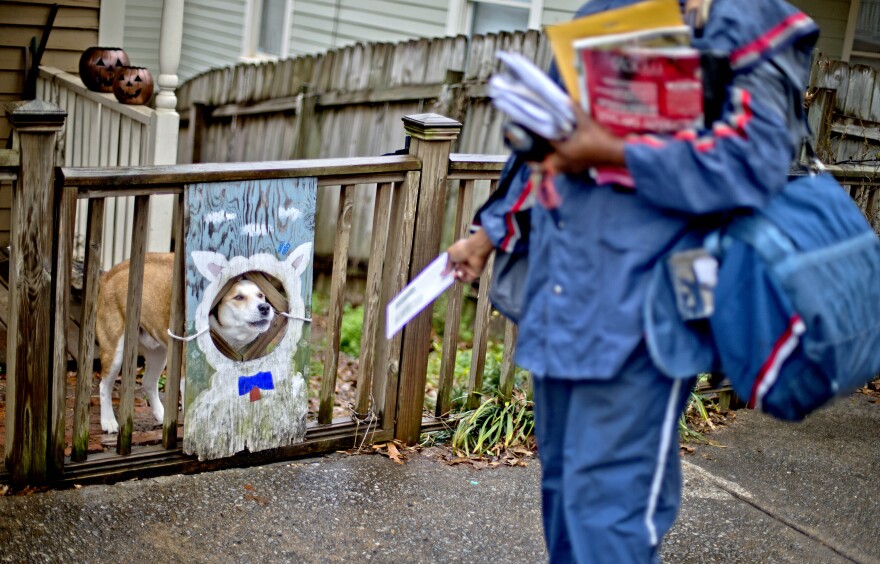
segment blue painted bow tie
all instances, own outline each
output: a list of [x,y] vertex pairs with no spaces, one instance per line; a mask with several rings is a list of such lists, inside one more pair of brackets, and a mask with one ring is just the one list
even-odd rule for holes
[[274,390],[274,382],[271,372],[260,372],[252,376],[240,376],[238,380],[238,387],[239,395],[244,395],[248,393],[254,388],[265,390]]

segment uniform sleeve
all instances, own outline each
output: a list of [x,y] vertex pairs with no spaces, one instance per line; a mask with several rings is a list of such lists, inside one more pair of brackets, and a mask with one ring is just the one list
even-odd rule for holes
[[491,198],[477,213],[471,229],[482,228],[496,248],[509,252],[520,249],[527,245],[527,241],[523,235],[529,230],[522,225],[528,221],[528,215],[533,202],[529,177],[529,166],[523,165],[514,174],[516,175],[503,197]]
[[791,78],[783,72],[783,67],[771,59],[734,78],[722,118],[709,130],[680,132],[673,136],[641,136],[628,139],[625,152],[627,166],[634,179],[637,194],[655,206],[691,214],[704,214],[745,207],[760,207],[785,185],[803,130],[792,109],[793,103]]

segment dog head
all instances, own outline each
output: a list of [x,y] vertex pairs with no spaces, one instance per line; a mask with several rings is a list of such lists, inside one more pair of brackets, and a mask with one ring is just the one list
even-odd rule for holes
[[230,345],[236,349],[240,349],[254,340],[268,329],[275,315],[274,310],[257,284],[247,279],[241,279],[232,284],[217,304],[209,319],[211,329],[221,337]]

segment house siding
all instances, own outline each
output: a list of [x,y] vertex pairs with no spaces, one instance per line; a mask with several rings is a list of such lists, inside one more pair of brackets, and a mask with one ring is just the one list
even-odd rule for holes
[[542,26],[550,25],[570,20],[573,15],[584,2],[581,0],[544,0],[544,4],[542,16]]
[[[100,0],[44,0],[12,1],[0,0],[0,105],[6,102],[21,100],[27,72],[25,58],[30,40],[34,37],[39,44],[52,4],[58,4],[59,8],[41,61],[42,65],[55,67],[78,75],[79,58],[85,49],[97,44],[100,7]],[[9,237],[12,197],[11,183],[0,183],[0,245],[9,245]],[[12,132],[4,111],[0,111],[0,147],[5,147]]]
[[184,80],[208,69],[226,66],[237,62],[242,53],[246,4],[245,0],[187,0],[184,5],[184,23],[182,43],[182,55],[178,75]]
[[[60,4],[42,61],[43,65],[56,67],[69,72],[78,73],[78,64],[81,53],[88,47],[97,44],[100,0],[42,0],[14,1],[0,0],[0,104],[21,99],[25,83],[25,55],[32,37],[39,43],[52,4]],[[10,133],[10,127],[4,113],[0,117],[0,146],[5,146]]]
[[843,46],[851,3],[850,0],[789,0],[790,3],[809,15],[821,28],[817,49],[820,53],[833,59],[838,59],[842,56]]
[[336,2],[313,0],[295,0],[289,46],[291,56],[316,53],[360,42],[397,42],[415,38],[439,37],[445,34],[446,16],[449,3],[436,0],[410,0],[403,2],[376,0],[371,1],[343,0]]
[[130,1],[126,3],[125,14],[125,27],[123,43],[123,48],[126,52],[132,65],[148,67],[156,80],[158,78],[159,44],[163,0],[137,0],[136,2]]

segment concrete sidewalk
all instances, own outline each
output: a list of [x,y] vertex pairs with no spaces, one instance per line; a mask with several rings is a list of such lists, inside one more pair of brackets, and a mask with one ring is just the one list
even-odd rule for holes
[[[0,562],[157,562],[175,560],[202,562],[540,562],[546,559],[541,533],[538,464],[478,470],[466,465],[450,466],[424,452],[400,466],[383,457],[334,455],[274,465],[189,476],[176,476],[0,499]],[[684,458],[685,492],[682,513],[661,550],[665,562],[880,562],[880,440],[880,404],[870,403],[876,399],[856,393],[796,425],[778,422],[749,411],[740,411],[734,423],[716,432],[711,439],[721,446],[703,446]]]

